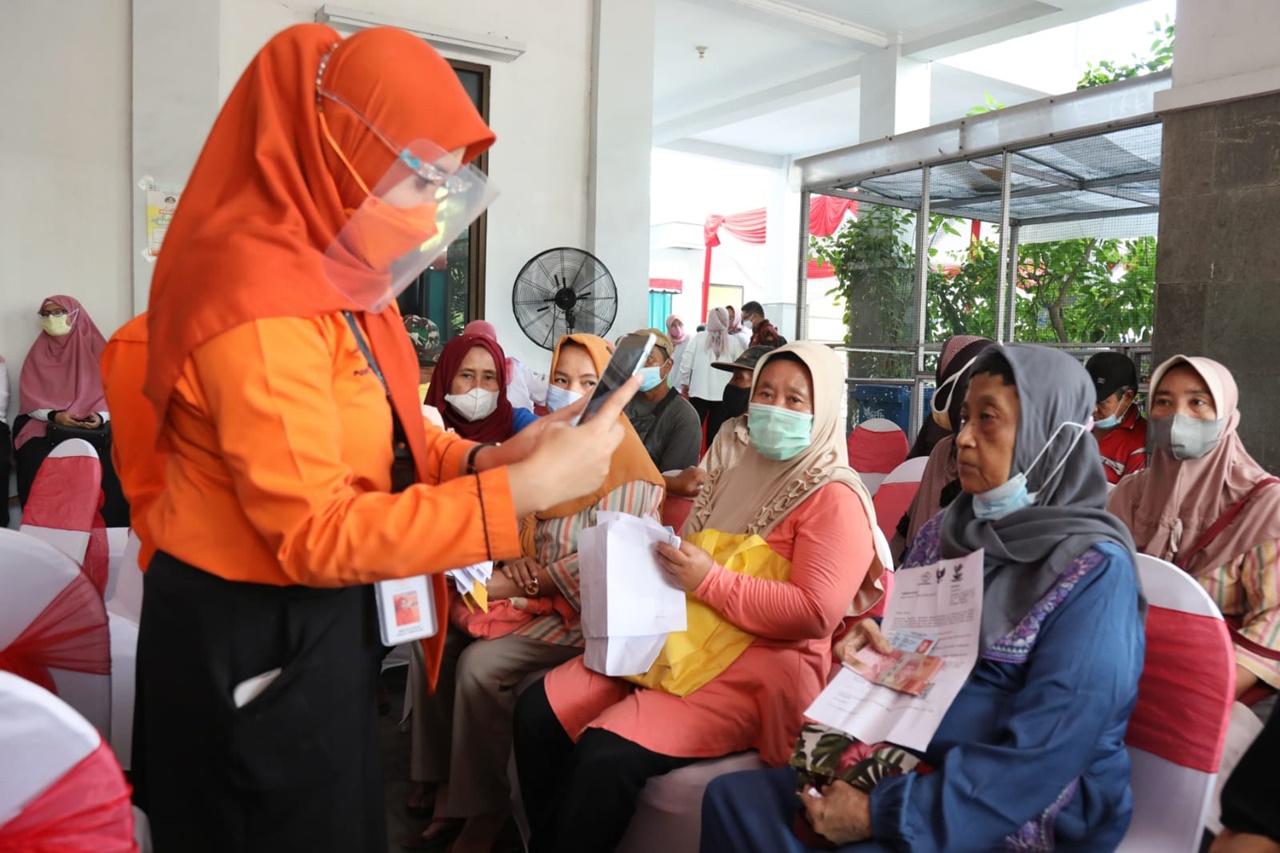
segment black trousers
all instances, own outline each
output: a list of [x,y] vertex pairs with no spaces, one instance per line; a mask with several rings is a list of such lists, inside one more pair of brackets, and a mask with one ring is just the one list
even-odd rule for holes
[[[110,450],[110,443],[107,439],[100,445],[95,445],[102,468],[101,488],[105,499],[101,512],[106,527],[130,527],[129,505],[123,494],[121,486],[113,465]],[[19,502],[25,506],[40,466],[58,443],[46,435],[30,438],[14,452],[16,467]],[[14,436],[18,433],[28,420],[28,416],[21,416],[15,421]]]
[[547,699],[541,679],[522,694],[517,704],[514,733],[517,771],[524,806],[531,828],[530,853],[602,853],[615,850],[625,833],[633,815],[637,798],[648,779],[700,760],[668,756],[653,752],[611,732],[592,728],[584,732],[576,745],[561,726]]
[[705,423],[711,418],[718,418],[717,414],[722,404],[722,400],[709,400],[690,396],[689,401],[699,416],[700,422]]
[[[133,751],[134,800],[149,814],[156,853],[217,853],[282,850],[385,853],[387,849],[381,760],[374,703],[376,664],[382,653],[370,587],[316,589],[229,582],[160,552],[154,558],[144,580],[145,593],[139,633]],[[237,684],[278,667],[283,672],[256,697],[237,707],[232,695]]]
[[10,493],[9,488],[9,480],[11,471],[12,447],[10,430],[7,423],[0,421],[0,528],[7,527],[10,519],[9,506]]

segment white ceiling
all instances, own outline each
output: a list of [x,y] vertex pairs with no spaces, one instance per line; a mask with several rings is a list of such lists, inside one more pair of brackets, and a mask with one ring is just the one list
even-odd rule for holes
[[[777,6],[798,7],[858,25],[857,36],[833,32],[777,14],[729,0],[658,0],[655,48],[654,109],[654,144],[765,163],[858,143],[860,60],[883,43],[902,43],[904,55],[931,63],[930,121],[936,123],[960,117],[990,96],[1008,106],[1042,97],[1047,92],[1019,84],[1019,68],[997,69],[988,76],[948,65],[939,60],[1019,36],[1078,21],[1134,4],[1140,0],[777,0]],[[701,60],[695,47],[708,48]]]

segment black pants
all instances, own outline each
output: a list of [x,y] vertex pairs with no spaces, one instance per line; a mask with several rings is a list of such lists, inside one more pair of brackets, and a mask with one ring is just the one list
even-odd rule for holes
[[0,528],[7,527],[10,519],[9,506],[10,493],[9,488],[9,480],[11,471],[12,449],[10,429],[7,423],[0,421]]
[[[376,663],[382,653],[370,587],[316,589],[229,582],[160,552],[147,571],[139,637],[133,751],[135,801],[149,814],[156,853],[226,853],[230,851],[331,851],[335,853],[384,853],[387,849],[381,760],[374,703]],[[232,695],[237,684],[278,667],[283,672],[256,697],[237,707]]]
[[[108,439],[100,445],[94,445],[98,453],[102,471],[101,486],[105,500],[101,512],[106,527],[130,527],[129,507],[113,465],[110,450],[110,443]],[[20,504],[25,506],[40,466],[58,443],[46,435],[29,438],[15,453],[18,493]],[[15,421],[14,430],[15,436],[29,418],[21,416]]]
[[722,405],[722,401],[718,400],[709,400],[690,396],[689,401],[697,413],[701,422],[705,424],[709,417],[714,417]]
[[637,798],[648,779],[700,760],[668,756],[648,750],[607,730],[591,728],[583,733],[576,746],[561,726],[548,701],[542,680],[524,691],[517,704],[514,734],[518,777],[524,806],[532,831],[529,853],[602,853],[614,850],[623,838],[634,812]]

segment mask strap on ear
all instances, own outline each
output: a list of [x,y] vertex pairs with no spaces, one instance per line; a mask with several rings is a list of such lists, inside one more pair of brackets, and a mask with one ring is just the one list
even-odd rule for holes
[[323,137],[339,159],[349,171],[352,177],[360,188],[367,196],[372,194],[366,185],[334,139],[329,130],[322,105],[317,104],[319,122]]
[[1066,449],[1057,465],[1043,480],[1040,488],[1035,491],[1036,495],[1058,474],[1065,465],[1078,444],[1092,428],[1092,416],[1083,424],[1067,421],[1061,423],[1050,437],[1037,455],[1027,467],[1025,474],[1029,477],[1030,472],[1055,442],[1059,433],[1065,428],[1074,428],[1076,432],[1076,437]]
[[[946,413],[947,409],[939,409],[937,406],[941,390],[951,385],[953,390],[961,378],[983,353],[980,353],[972,358],[958,371],[938,385],[930,400],[930,407],[933,412],[940,415]],[[948,393],[947,398],[948,409],[950,404],[950,396]]]

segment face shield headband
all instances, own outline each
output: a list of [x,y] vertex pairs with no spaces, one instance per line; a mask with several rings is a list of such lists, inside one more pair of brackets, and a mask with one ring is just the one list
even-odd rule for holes
[[[324,270],[332,285],[364,310],[378,313],[446,252],[450,244],[491,204],[498,191],[476,167],[460,165],[459,156],[446,151],[430,140],[418,140],[402,145],[391,140],[350,103],[322,87],[326,58],[317,77],[317,110],[322,136],[367,196],[357,209],[348,211],[348,220],[325,253]],[[369,189],[330,133],[325,116],[326,104],[350,111],[396,157],[385,175]]]

